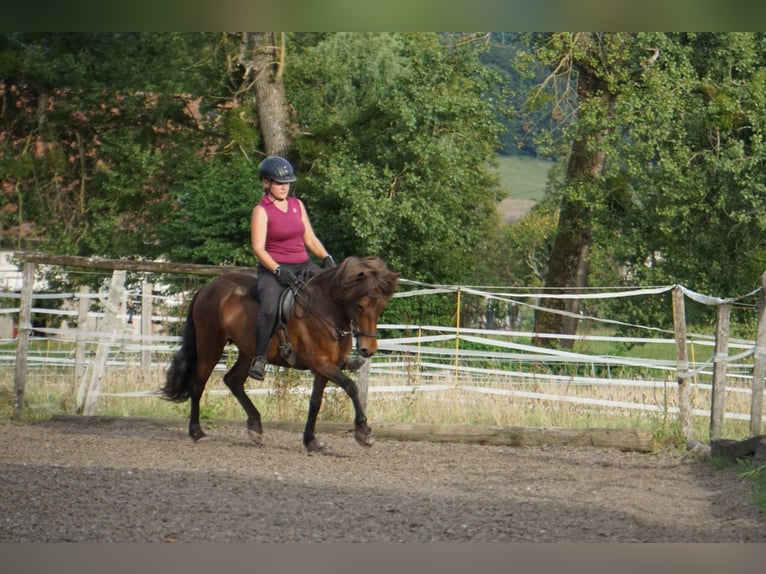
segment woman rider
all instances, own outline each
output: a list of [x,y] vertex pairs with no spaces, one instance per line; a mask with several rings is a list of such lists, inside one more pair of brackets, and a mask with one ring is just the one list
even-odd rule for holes
[[[289,195],[290,185],[296,178],[292,165],[284,157],[270,155],[259,164],[259,175],[264,187],[264,196],[251,213],[251,236],[252,248],[259,262],[257,269],[260,306],[256,322],[256,352],[249,369],[249,375],[258,380],[264,380],[268,347],[275,323],[279,296],[285,287],[296,287],[298,275],[306,271],[315,271],[320,268],[310,259],[308,251],[323,261],[323,268],[335,267],[334,260],[314,233],[303,202],[297,198]],[[358,369],[365,360],[359,355],[347,358],[345,368],[352,370]]]

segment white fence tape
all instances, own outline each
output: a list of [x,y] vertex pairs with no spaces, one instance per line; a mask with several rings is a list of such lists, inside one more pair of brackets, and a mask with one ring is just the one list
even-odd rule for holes
[[[369,394],[437,392],[453,390],[465,395],[478,394],[651,412],[677,412],[677,408],[654,404],[620,401],[524,390],[524,384],[559,383],[576,386],[593,385],[598,386],[664,388],[676,384],[679,366],[675,360],[590,354],[536,346],[518,341],[547,336],[563,339],[565,335],[534,334],[530,332],[421,325],[381,324],[378,330],[391,335],[379,340],[379,353],[372,362]],[[625,297],[655,296],[673,290],[673,286],[566,294],[542,292],[491,292],[469,287],[428,285],[403,279],[400,284],[419,288],[395,293],[395,297],[427,296],[439,293],[463,293],[506,302],[534,309],[542,309],[534,304],[541,299],[599,299]],[[170,335],[142,335],[133,329],[141,324],[141,314],[121,313],[119,318],[125,329],[113,342],[114,353],[107,364],[118,369],[137,364],[135,357],[146,350],[155,353],[154,368],[164,370],[171,355],[177,348],[181,338]],[[710,367],[716,362],[728,362],[730,380],[737,378],[747,383],[752,371],[752,362],[742,362],[756,352],[754,340],[730,339],[729,349],[741,351],[731,355],[713,353],[714,337],[690,333],[688,343],[709,350],[702,361],[690,362],[686,377],[711,376]],[[672,331],[576,314],[577,318],[607,324],[635,327],[658,337],[568,336],[576,342],[598,341],[626,345],[651,344],[675,345]],[[528,372],[508,367],[527,363],[580,365],[607,371],[605,376],[575,376]],[[34,331],[52,339],[97,343],[113,337],[97,331],[42,327]],[[74,366],[73,354],[56,354],[32,350],[27,358],[30,369]],[[724,299],[702,295],[682,286],[683,293],[694,301],[709,305],[734,302],[755,295],[760,288],[738,299]],[[64,293],[60,294],[35,294],[34,299],[76,299],[84,297],[103,304],[103,294]],[[34,307],[33,314],[77,318],[77,311]],[[638,368],[644,371],[642,378],[626,379],[618,377],[621,368]],[[154,323],[182,322],[186,317],[157,315],[151,317]],[[103,396],[153,396],[156,390],[126,393],[102,393]],[[12,352],[0,352],[0,365],[13,363],[16,355]],[[375,384],[385,379],[416,381],[412,384]],[[18,299],[18,293],[0,291],[0,299]],[[19,313],[19,307],[0,308],[0,315]],[[746,387],[726,385],[729,392],[750,392]],[[747,420],[750,415],[727,413],[726,418]],[[462,348],[458,343],[483,346],[493,350]],[[267,389],[250,389],[250,394],[267,394],[275,392]],[[130,293],[135,307],[140,300],[141,293]],[[309,393],[309,387],[299,387],[290,392]],[[696,381],[695,388],[707,390],[710,386]],[[89,317],[100,319],[104,312],[90,312]],[[709,411],[695,410],[694,415],[709,416]],[[226,371],[223,359],[215,371]],[[225,390],[209,390],[212,394],[229,393]],[[521,302],[531,298],[534,303]],[[496,363],[498,368],[486,364]]]

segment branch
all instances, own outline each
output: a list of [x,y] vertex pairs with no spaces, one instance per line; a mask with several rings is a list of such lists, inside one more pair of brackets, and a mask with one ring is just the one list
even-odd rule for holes
[[658,59],[661,51],[657,48],[647,48],[647,50],[652,51],[652,55],[645,59],[640,62],[640,66],[644,71],[654,64]]

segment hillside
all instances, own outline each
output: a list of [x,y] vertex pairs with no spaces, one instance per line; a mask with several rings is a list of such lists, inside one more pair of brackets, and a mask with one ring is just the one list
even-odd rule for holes
[[552,165],[550,161],[537,159],[527,156],[499,156],[497,173],[500,179],[501,187],[508,191],[508,198],[499,203],[499,209],[504,223],[513,223],[520,220],[543,196],[549,171]]

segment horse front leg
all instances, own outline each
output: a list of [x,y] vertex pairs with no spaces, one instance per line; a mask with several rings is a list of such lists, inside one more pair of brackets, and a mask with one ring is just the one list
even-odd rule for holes
[[354,421],[355,429],[354,438],[359,445],[367,447],[371,447],[375,442],[375,438],[370,427],[368,426],[366,416],[359,397],[358,387],[352,379],[338,370],[337,375],[331,379],[344,390],[351,400],[355,411],[355,417]]
[[320,410],[327,381],[326,377],[316,374],[314,380],[309,405],[308,415],[303,437],[303,443],[308,452],[320,451],[324,449],[325,444],[316,439],[315,430],[317,417]]

